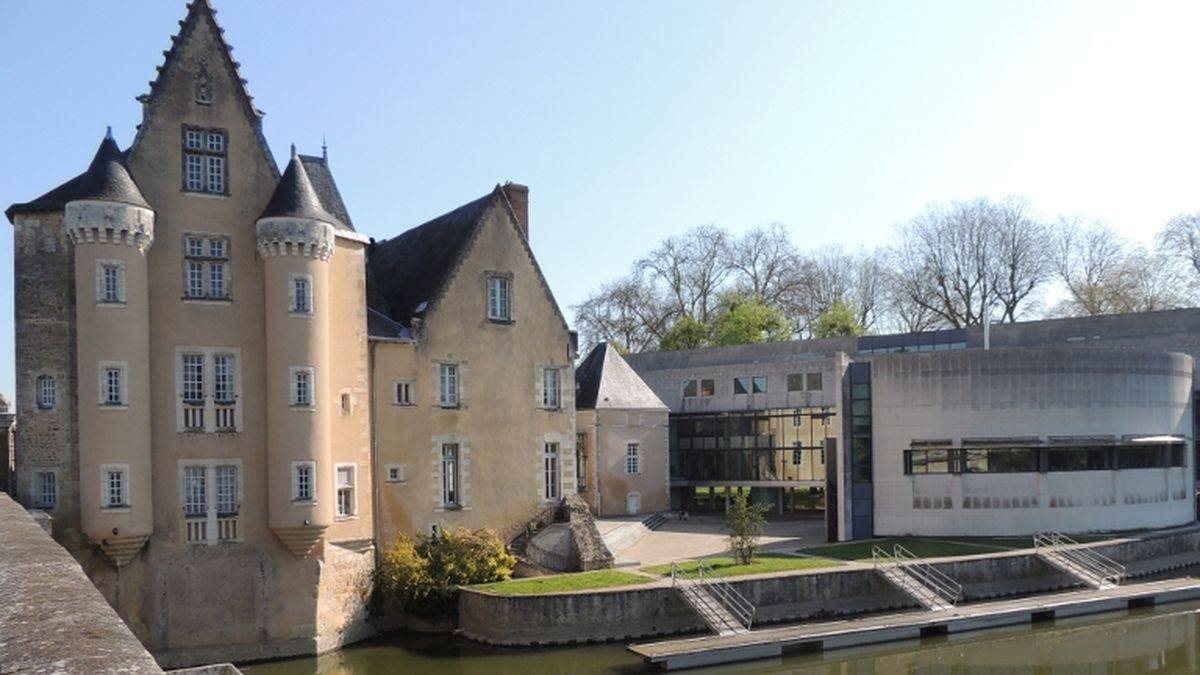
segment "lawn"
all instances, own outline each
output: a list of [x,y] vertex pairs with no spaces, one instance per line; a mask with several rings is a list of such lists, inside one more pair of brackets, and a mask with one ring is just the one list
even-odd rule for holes
[[[727,577],[765,573],[824,568],[842,565],[839,561],[829,559],[810,557],[800,557],[777,554],[758,554],[749,565],[737,565],[731,556],[720,556],[703,559],[719,577]],[[643,568],[643,572],[665,576],[671,574],[671,564],[666,564]],[[699,564],[695,561],[686,561],[680,565],[683,571],[694,572]]]
[[525,595],[598,589],[648,583],[655,580],[646,576],[613,570],[601,570],[590,572],[525,578],[472,586],[472,588],[502,595]]

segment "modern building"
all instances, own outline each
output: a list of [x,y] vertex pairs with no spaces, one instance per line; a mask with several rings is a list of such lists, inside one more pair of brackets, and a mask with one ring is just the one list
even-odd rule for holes
[[627,362],[670,408],[672,506],[722,510],[724,495],[749,488],[752,498],[786,512],[804,504],[805,490],[820,491],[831,541],[887,535],[1022,535],[1045,529],[1073,532],[1165,527],[1195,520],[1195,356],[1200,355],[1200,310],[1186,309],[1142,314],[1037,321],[910,334],[842,338],[630,355]]
[[208,0],[193,0],[142,105],[144,116],[130,147],[122,151],[109,133],[84,172],[36,199],[9,207],[15,238],[17,412],[14,493],[24,506],[50,512],[55,533],[143,643],[166,665],[261,658],[322,651],[363,635],[376,548],[402,532],[416,534],[455,525],[517,532],[532,515],[575,489],[574,342],[528,244],[528,189],[511,183],[395,238],[374,243],[356,230],[331,173],[328,157],[291,154],[282,175],[262,134],[262,115],[250,96]]
[[598,516],[611,516],[661,512],[669,509],[668,408],[629,366],[612,345],[603,342],[596,346],[576,369],[576,450],[579,481],[578,490]]

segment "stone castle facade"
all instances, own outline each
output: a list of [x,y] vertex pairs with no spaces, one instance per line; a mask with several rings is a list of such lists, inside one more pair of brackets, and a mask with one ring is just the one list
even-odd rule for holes
[[193,0],[143,104],[143,119],[129,148],[121,150],[109,133],[86,171],[44,195],[6,210],[15,234],[17,409],[14,492],[23,504],[52,514],[55,537],[69,549],[135,633],[165,665],[252,659],[319,651],[365,635],[370,578],[378,548],[402,533],[425,533],[452,526],[488,527],[507,534],[576,489],[575,342],[529,247],[528,189],[511,183],[392,239],[376,242],[355,231],[325,156],[292,155],[281,175],[262,133],[262,115],[249,95],[208,0]]

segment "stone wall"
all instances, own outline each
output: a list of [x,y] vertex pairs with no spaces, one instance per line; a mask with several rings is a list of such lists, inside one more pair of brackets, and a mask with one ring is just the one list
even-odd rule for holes
[[575,494],[566,498],[565,505],[568,512],[571,541],[571,562],[575,569],[586,571],[612,568],[614,559],[612,554],[606,547],[589,509],[587,502],[579,495]]
[[84,574],[78,562],[46,533],[22,507],[5,494],[0,494],[0,585],[0,663],[0,672],[45,673],[98,673],[103,672],[162,673],[154,660]]
[[[651,585],[595,591],[522,596],[501,596],[470,589],[460,594],[460,627],[466,636],[482,642],[505,645],[562,644],[622,640],[707,630],[703,623],[666,580]],[[732,580],[733,586],[757,606],[755,624],[820,620],[873,612],[916,608],[916,603],[889,584],[872,567],[840,570],[819,570]],[[974,556],[944,561],[934,565],[963,584],[964,602],[1074,588],[1080,583],[1041,560],[1034,551],[1028,550],[989,556]],[[1096,550],[1125,564],[1131,576],[1145,576],[1200,563],[1200,527],[1190,527],[1095,546]]]

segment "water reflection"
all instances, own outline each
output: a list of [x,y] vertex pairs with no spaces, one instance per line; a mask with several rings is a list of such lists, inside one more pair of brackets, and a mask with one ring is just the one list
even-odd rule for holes
[[[816,655],[798,655],[772,661],[687,671],[697,675],[737,673],[791,673],[809,675],[864,675],[906,673],[925,675],[1053,675],[1064,674],[1185,673],[1200,672],[1200,603],[1080,619],[1062,620],[1038,628],[1016,627]],[[532,675],[537,673],[588,674],[616,674],[648,672],[639,660],[618,645],[531,649],[504,649],[487,647],[453,637],[406,636],[366,643],[327,655],[244,667],[244,671],[253,675],[353,675],[396,672],[437,675]]]

